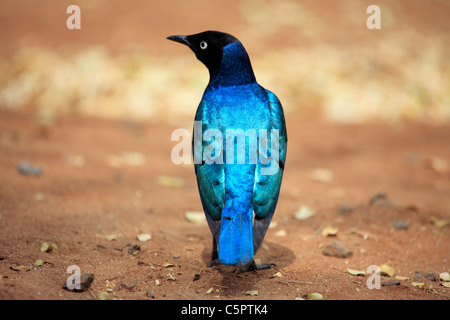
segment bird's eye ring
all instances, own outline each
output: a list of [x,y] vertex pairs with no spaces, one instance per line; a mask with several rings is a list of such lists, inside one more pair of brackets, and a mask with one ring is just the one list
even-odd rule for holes
[[201,41],[200,44],[200,48],[203,50],[207,48],[208,46],[207,42],[205,41]]

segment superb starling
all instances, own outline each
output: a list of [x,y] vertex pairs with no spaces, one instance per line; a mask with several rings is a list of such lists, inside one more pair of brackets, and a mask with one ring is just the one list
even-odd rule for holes
[[[208,224],[213,236],[213,244],[211,266],[219,263],[236,266],[243,271],[269,268],[273,263],[255,265],[254,256],[261,245],[275,210],[279,195],[286,155],[287,137],[283,108],[277,96],[257,83],[248,54],[239,40],[230,34],[214,31],[208,31],[187,36],[175,35],[166,38],[187,45],[209,70],[210,79],[197,110],[195,118],[193,146],[195,171],[201,200]],[[194,139],[199,132],[201,139]]]

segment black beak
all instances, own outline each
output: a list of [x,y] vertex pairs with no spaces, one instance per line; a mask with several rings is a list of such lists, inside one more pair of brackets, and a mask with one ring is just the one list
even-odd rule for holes
[[190,47],[190,44],[188,40],[187,41],[187,36],[183,35],[170,35],[172,36],[168,36],[167,39],[173,41],[181,43]]

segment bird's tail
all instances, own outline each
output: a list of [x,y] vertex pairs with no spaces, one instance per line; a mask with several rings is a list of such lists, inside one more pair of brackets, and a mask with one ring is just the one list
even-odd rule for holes
[[252,262],[254,253],[253,248],[252,219],[253,221],[253,208],[251,207],[247,210],[242,210],[236,209],[231,206],[227,206],[223,209],[222,214],[220,232],[218,243],[218,253],[220,263],[228,265],[235,265],[241,267],[245,266]]

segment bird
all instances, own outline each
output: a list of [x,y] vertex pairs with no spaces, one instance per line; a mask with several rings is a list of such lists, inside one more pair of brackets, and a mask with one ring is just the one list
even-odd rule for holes
[[[220,146],[208,157],[204,155],[208,150],[208,142],[214,143],[204,138],[198,143],[192,143],[194,154],[194,166],[201,203],[213,238],[212,252],[210,266],[219,265],[232,265],[242,272],[260,270],[271,268],[275,263],[255,264],[254,256],[261,245],[277,206],[285,164],[287,145],[287,133],[283,107],[275,94],[259,85],[254,74],[249,56],[242,43],[235,37],[227,33],[216,31],[206,31],[190,35],[170,35],[167,39],[186,45],[206,67],[209,72],[209,81],[195,114],[195,121],[201,123],[200,131],[204,133],[211,129],[221,133],[226,139],[225,145],[218,137],[215,146]],[[229,140],[228,132],[245,132],[245,149],[239,148],[233,142],[240,139],[238,135]],[[257,160],[251,157],[251,145],[257,144]],[[201,161],[195,161],[196,151]],[[273,172],[266,171],[272,166]]]

